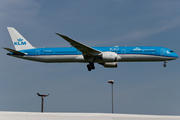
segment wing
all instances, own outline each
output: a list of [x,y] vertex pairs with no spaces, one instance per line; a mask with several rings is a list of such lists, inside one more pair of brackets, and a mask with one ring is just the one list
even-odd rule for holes
[[26,55],[23,53],[9,48],[4,48],[3,46],[3,50],[4,49],[15,54],[20,55]]
[[102,52],[100,51],[95,49],[83,44],[72,39],[66,36],[62,35],[58,33],[55,33],[60,36],[68,42],[74,47],[83,53],[83,56],[86,58],[84,59],[94,57]]

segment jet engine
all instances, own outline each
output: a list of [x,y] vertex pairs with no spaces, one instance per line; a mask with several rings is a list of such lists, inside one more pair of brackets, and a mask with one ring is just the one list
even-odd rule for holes
[[103,61],[108,62],[114,62],[118,61],[118,57],[117,53],[113,52],[102,52],[99,56]]
[[98,63],[100,64],[107,68],[116,68],[118,63],[116,62],[106,62],[104,63]]

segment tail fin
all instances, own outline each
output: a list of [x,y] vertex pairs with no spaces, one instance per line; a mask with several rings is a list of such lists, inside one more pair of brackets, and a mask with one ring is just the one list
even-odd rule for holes
[[30,49],[35,48],[20,34],[15,28],[11,27],[7,27],[8,30],[12,40],[14,46],[17,51],[26,49]]

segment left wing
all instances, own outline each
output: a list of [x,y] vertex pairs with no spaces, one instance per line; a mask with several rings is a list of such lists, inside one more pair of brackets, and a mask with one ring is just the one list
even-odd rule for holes
[[58,33],[55,33],[60,36],[68,42],[74,47],[83,53],[83,56],[86,58],[84,59],[94,57],[101,53],[101,51],[95,49],[83,44],[72,39],[66,36],[62,35]]

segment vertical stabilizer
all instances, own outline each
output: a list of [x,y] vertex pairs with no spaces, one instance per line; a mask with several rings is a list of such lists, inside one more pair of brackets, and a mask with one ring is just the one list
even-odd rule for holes
[[14,46],[17,51],[26,49],[30,49],[35,48],[20,34],[15,28],[11,27],[7,27],[8,30],[12,40]]

